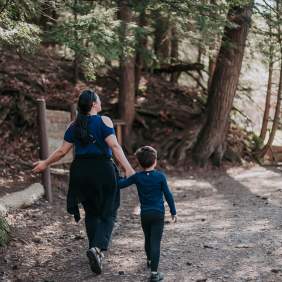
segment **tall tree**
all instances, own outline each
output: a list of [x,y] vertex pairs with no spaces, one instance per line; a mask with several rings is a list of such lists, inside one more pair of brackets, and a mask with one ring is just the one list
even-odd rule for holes
[[140,3],[141,10],[138,19],[138,25],[141,31],[137,35],[136,50],[135,71],[135,93],[137,94],[141,77],[141,73],[143,68],[145,67],[145,63],[144,56],[146,52],[145,52],[147,48],[147,44],[148,40],[147,35],[144,31],[144,27],[145,28],[147,24],[147,20],[146,9],[148,4],[148,0],[141,0]]
[[208,95],[207,108],[207,117],[206,122],[199,135],[193,151],[193,158],[197,164],[202,166],[211,158],[215,165],[220,165],[225,149],[225,142],[226,134],[229,124],[229,117],[237,87],[244,53],[245,45],[251,21],[253,2],[251,1],[248,5],[240,6],[231,6],[227,15],[228,22],[225,27],[220,50],[218,56],[215,71],[212,80]]
[[[268,75],[267,91],[266,95],[265,108],[264,112],[262,125],[260,135],[261,140],[264,141],[266,136],[268,125],[269,116],[270,112],[270,105],[272,90],[273,69],[274,61],[273,55],[274,51],[274,47],[271,38],[270,38],[269,49],[269,56]],[[271,36],[272,32],[271,23],[269,26],[270,37],[273,37]]]
[[[73,80],[76,84],[79,78],[79,71],[80,55],[77,47],[76,49],[75,47],[74,51],[73,70]],[[74,23],[76,27],[78,24],[78,0],[74,0],[72,10],[73,8]],[[74,40],[75,40],[74,44],[79,46],[80,44],[78,35],[78,31],[76,28],[74,31]]]
[[263,148],[260,153],[261,156],[264,156],[270,148],[271,147],[274,140],[275,136],[280,120],[281,105],[282,91],[282,38],[281,31],[282,17],[281,19],[282,11],[282,4],[280,0],[276,0],[276,8],[275,12],[276,16],[276,22],[277,34],[276,34],[278,45],[279,43],[280,59],[280,66],[279,83],[278,87],[277,100],[276,104],[274,117],[272,126],[267,144]]
[[[124,47],[120,59],[120,74],[119,97],[119,112],[122,119],[126,122],[126,126],[124,132],[124,137],[126,149],[131,152],[131,140],[130,136],[133,122],[135,115],[135,57],[133,53],[127,52]],[[121,21],[121,40],[126,47],[126,39],[130,32],[129,27],[132,20],[132,12],[128,0],[118,0],[118,16]]]
[[[171,63],[174,64],[178,62],[178,56],[179,46],[177,30],[175,23],[173,23],[171,29]],[[176,72],[171,74],[171,79],[169,80],[173,83],[177,83],[179,75],[180,74]]]
[[[218,35],[215,35],[210,46],[209,47],[209,52],[210,50],[209,56],[208,75],[209,75],[208,80],[208,87],[209,89],[212,81],[212,79],[215,69],[216,63],[216,58],[218,50],[218,48],[215,48],[219,45],[217,44],[218,40]],[[216,7],[216,1],[214,0],[210,0],[210,4],[215,7]],[[210,14],[210,16],[216,16],[216,14],[214,11],[214,9],[211,9]]]
[[154,48],[155,54],[160,64],[167,63],[169,63],[170,57],[170,47],[171,39],[170,41],[171,35],[170,24],[168,15],[164,14],[159,10],[155,10],[155,15],[154,44]]

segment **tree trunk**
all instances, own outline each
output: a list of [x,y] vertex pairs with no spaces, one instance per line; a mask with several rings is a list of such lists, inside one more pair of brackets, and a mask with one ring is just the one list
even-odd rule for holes
[[271,35],[272,33],[272,28],[270,23],[269,26],[270,37],[269,54],[269,74],[268,79],[267,90],[265,106],[264,114],[263,119],[262,126],[260,134],[260,138],[264,141],[266,136],[268,124],[269,117],[270,111],[270,104],[272,88],[273,67],[274,62],[273,61],[273,57],[274,47],[272,41]]
[[216,66],[208,96],[207,107],[207,120],[198,138],[193,151],[193,158],[197,164],[202,166],[206,164],[209,158],[212,157],[218,165],[220,163],[225,150],[224,146],[229,117],[237,87],[244,53],[245,45],[250,25],[253,4],[242,7],[234,6],[230,8],[227,16],[229,21],[237,25],[235,26],[226,26],[224,32],[222,43],[217,60]]
[[[79,78],[79,60],[80,60],[78,51],[76,46],[76,48],[74,51],[73,72],[73,82],[76,84]],[[73,10],[74,20],[77,25],[77,10],[78,0],[74,0],[73,6]],[[74,30],[75,36],[75,42],[77,46],[78,43],[78,31],[76,30]]]
[[[201,64],[203,55],[204,53],[204,49],[201,42],[200,42],[198,47],[198,51],[197,62],[199,64]],[[200,87],[201,81],[201,73],[199,73],[197,74],[196,87],[198,88]]]
[[56,9],[55,3],[51,3],[53,2],[49,0],[44,0],[46,1],[41,2],[40,7],[41,11],[39,20],[39,24],[44,32],[46,32],[50,31],[51,24],[53,24],[57,21],[56,20],[58,17]]
[[[144,58],[144,51],[146,50],[147,46],[147,36],[143,34],[136,40],[138,40],[137,45],[136,55],[135,68],[135,94],[137,94],[141,77],[142,69],[144,69],[145,65]],[[139,16],[139,27],[144,28],[147,24],[146,16],[146,12],[147,0],[143,0],[142,3],[142,9]]]
[[[122,119],[126,122],[126,126],[123,133],[123,139],[127,150],[131,152],[131,143],[130,136],[135,114],[135,57],[131,54],[126,54],[124,51],[120,59],[120,74],[119,97],[119,113]],[[118,0],[118,16],[122,23],[121,34],[121,39],[124,43],[126,37],[129,33],[128,28],[128,24],[132,19],[132,12],[129,5],[128,0]]]
[[208,89],[210,88],[212,80],[216,65],[216,57],[214,55],[210,55],[209,58],[208,74],[209,75],[208,82]]
[[269,137],[267,144],[264,147],[259,154],[262,158],[267,152],[271,146],[274,140],[275,135],[280,121],[280,112],[282,93],[282,60],[281,58],[280,67],[280,74],[278,91],[277,96],[277,101],[275,111],[274,118],[271,131]]
[[268,81],[266,98],[264,114],[263,119],[262,126],[261,130],[260,135],[261,140],[264,141],[266,136],[268,124],[269,117],[270,111],[270,104],[272,88],[272,84],[273,68],[273,62],[272,58],[270,58],[269,67],[269,72]]
[[280,112],[282,93],[282,47],[281,30],[281,26],[280,28],[281,22],[281,14],[282,10],[280,1],[276,1],[276,5],[277,27],[277,36],[280,49],[280,68],[279,83],[277,97],[277,101],[275,111],[274,118],[271,131],[269,137],[267,144],[265,145],[260,154],[262,158],[267,152],[270,148],[274,140],[275,135],[279,124],[280,122]]
[[[179,48],[178,43],[178,39],[177,30],[175,24],[174,24],[171,29],[171,62],[172,64],[176,64],[178,61],[178,50]],[[180,75],[181,74],[176,72],[171,74],[171,79],[169,80],[173,83],[177,84],[178,79]]]
[[[211,55],[210,53],[209,57],[208,74],[209,75],[208,82],[208,89],[210,88],[212,80],[213,75],[215,70],[216,64],[216,59],[218,50],[217,46],[219,45],[217,43],[218,39],[218,35],[216,35],[210,47],[209,47]],[[214,0],[210,0],[210,4],[215,5],[216,5],[216,1]],[[211,12],[211,16],[216,16],[212,10]],[[215,53],[216,51],[216,55]]]
[[41,44],[45,46],[46,47],[54,46],[56,44],[54,39],[53,39],[48,35],[52,32],[52,28],[54,28],[56,24],[58,17],[56,6],[56,2],[48,0],[42,0],[44,1],[40,1],[40,9],[41,11],[38,16],[34,20],[40,27],[43,32],[41,37],[42,39]]
[[169,20],[167,16],[166,17],[162,15],[158,12],[156,12],[155,28],[154,49],[156,56],[161,64],[165,63],[169,63],[170,57],[170,42],[171,44],[170,37],[171,37],[170,33]]

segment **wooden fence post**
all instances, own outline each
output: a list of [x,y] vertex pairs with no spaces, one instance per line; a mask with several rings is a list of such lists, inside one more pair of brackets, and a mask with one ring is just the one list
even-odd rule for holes
[[113,122],[116,132],[117,139],[120,145],[122,145],[123,141],[122,136],[122,131],[123,127],[127,124],[122,120],[118,119],[114,119]]
[[[77,109],[76,104],[71,104],[70,106],[70,110],[71,122],[75,121],[77,114]],[[75,157],[75,150],[74,145],[72,150],[73,156],[74,159]]]
[[76,112],[77,109],[76,104],[72,104],[71,103],[70,108],[71,121],[74,121],[76,118],[77,113]]
[[[42,98],[37,100],[38,118],[39,130],[40,150],[40,159],[44,159],[48,158],[49,154],[48,139],[47,133],[46,118],[46,104],[44,99]],[[45,196],[48,201],[48,202],[52,203],[52,198],[51,179],[50,168],[48,167],[42,174],[42,180],[45,191]]]

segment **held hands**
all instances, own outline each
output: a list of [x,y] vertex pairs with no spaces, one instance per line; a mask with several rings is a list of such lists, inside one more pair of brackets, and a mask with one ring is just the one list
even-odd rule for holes
[[32,172],[38,173],[44,171],[47,167],[48,166],[46,161],[45,160],[41,160],[39,161],[38,161],[34,163],[33,162],[34,169],[33,167]]
[[177,215],[171,215],[172,221],[174,223],[178,222],[177,221]]
[[126,178],[127,177],[128,177],[134,174],[135,172],[135,170],[134,169],[130,167],[131,168],[127,168],[125,171]]

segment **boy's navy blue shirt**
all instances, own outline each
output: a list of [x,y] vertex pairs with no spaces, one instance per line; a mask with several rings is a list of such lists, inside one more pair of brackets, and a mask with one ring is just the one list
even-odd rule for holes
[[168,203],[171,215],[176,215],[176,210],[173,196],[168,186],[165,174],[161,172],[156,170],[151,171],[144,171],[138,172],[128,178],[121,178],[119,181],[119,188],[124,188],[133,184],[137,186],[138,193],[141,206],[141,214],[145,213],[149,211],[155,211],[165,213],[163,195]]

